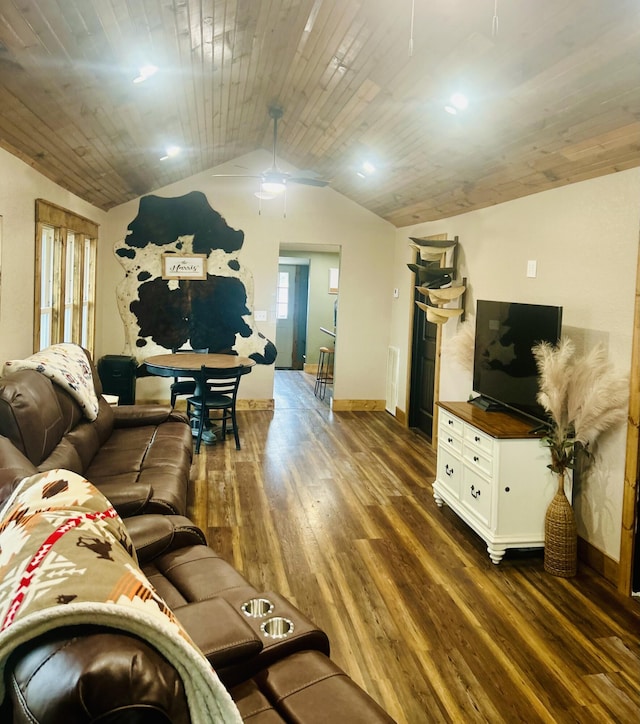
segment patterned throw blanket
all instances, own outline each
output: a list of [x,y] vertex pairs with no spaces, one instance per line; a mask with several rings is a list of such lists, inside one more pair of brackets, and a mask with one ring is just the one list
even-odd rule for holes
[[134,634],[151,644],[172,664],[181,676],[187,696],[192,723],[199,724],[242,722],[237,708],[203,654],[197,649],[165,603],[157,594],[138,566],[127,530],[107,499],[83,477],[65,470],[53,470],[23,479],[0,513],[0,702],[4,698],[3,673],[8,656],[22,643],[34,640],[43,633],[67,625],[98,624]]
[[76,400],[87,418],[92,421],[96,419],[99,408],[99,402],[95,389],[92,371],[85,352],[79,345],[66,343],[53,345],[25,359],[6,361],[2,375],[6,376],[19,370],[30,369],[40,372],[60,386]]

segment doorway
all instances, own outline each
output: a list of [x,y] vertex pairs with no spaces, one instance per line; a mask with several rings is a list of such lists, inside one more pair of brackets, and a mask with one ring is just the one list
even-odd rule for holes
[[306,336],[309,289],[309,259],[284,258],[280,257],[278,271],[278,280],[276,300],[276,345],[278,352],[276,363],[276,369],[284,369],[303,370],[306,354]]
[[[285,266],[297,266],[299,275],[306,272],[307,277],[297,276],[297,283],[300,293],[297,297],[291,290],[288,296],[299,300],[294,309],[295,320],[291,333],[287,329],[286,323],[277,316],[276,327],[276,342],[278,349],[277,369],[302,369],[315,379],[319,357],[320,346],[336,347],[338,343],[338,287],[341,249],[339,245],[324,245],[282,242],[280,246],[279,268]],[[288,336],[295,334],[297,329],[298,340],[298,365],[302,361],[302,367],[287,366],[288,354],[281,350],[281,334],[283,342],[283,349],[289,347]],[[304,301],[302,291],[303,287],[307,293]],[[336,368],[334,368],[334,383],[336,376]],[[304,338],[304,349],[302,344]]]
[[[414,314],[413,333],[409,426],[417,429],[424,433],[430,440],[433,436],[433,429],[435,394],[436,364],[438,345],[437,325],[427,321],[426,314],[416,310]],[[422,299],[415,291],[416,299]]]
[[[441,326],[427,321],[426,315],[414,306],[414,312],[412,332],[411,369],[408,422],[410,427],[417,429],[426,435],[430,440],[434,440],[435,403],[437,399],[441,334]],[[445,240],[449,237],[445,234],[440,234],[426,237],[431,240]],[[423,296],[414,288],[414,301],[423,301]],[[415,264],[422,265],[419,254],[416,254]]]

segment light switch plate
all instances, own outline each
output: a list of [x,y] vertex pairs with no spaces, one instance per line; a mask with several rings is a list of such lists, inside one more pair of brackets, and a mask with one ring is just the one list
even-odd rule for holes
[[255,309],[254,314],[255,321],[267,321],[267,311],[265,310],[256,310]]
[[526,274],[528,278],[535,278],[537,275],[537,260],[528,260],[527,263],[527,274]]

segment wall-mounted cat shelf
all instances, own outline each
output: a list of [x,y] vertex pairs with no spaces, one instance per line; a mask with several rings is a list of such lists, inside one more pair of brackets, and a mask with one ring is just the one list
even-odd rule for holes
[[426,313],[427,320],[432,323],[439,324],[444,324],[450,319],[461,315],[464,309],[460,308],[455,308],[435,307],[416,300],[416,305]]
[[417,250],[422,261],[440,261],[445,253],[457,244],[457,238],[452,240],[429,240],[409,237],[411,241],[410,245]]
[[[429,322],[437,324],[443,324],[450,319],[457,317],[464,317],[464,296],[466,289],[466,278],[460,283],[455,284],[458,236],[453,239],[422,239],[410,237],[410,246],[419,253],[415,263],[408,263],[408,268],[415,273],[417,284],[416,291],[427,298],[427,302],[416,301],[416,305],[425,312]],[[460,298],[460,306],[456,309],[443,306]]]

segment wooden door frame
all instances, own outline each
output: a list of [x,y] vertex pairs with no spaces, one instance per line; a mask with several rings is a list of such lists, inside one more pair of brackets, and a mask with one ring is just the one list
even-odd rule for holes
[[638,480],[640,473],[640,298],[640,246],[639,244],[637,267],[631,363],[625,468],[621,530],[620,558],[618,570],[618,590],[625,595],[630,595],[632,591],[632,581],[635,556],[640,556],[640,550],[634,550],[636,540],[635,531],[638,524]]

